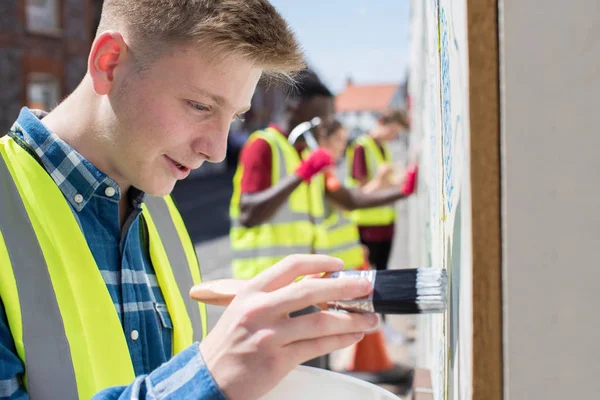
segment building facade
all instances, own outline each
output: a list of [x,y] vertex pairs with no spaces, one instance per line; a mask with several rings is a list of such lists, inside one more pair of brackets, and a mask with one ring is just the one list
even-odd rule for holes
[[348,130],[350,138],[353,139],[374,127],[381,112],[388,108],[395,108],[406,109],[407,105],[406,96],[406,86],[400,83],[373,85],[363,85],[355,84],[349,80],[345,88],[336,97],[336,116],[340,121]]
[[76,87],[86,72],[88,51],[98,23],[102,0],[1,0],[0,5],[0,84],[2,88],[0,92],[0,131],[5,132],[16,118],[21,107],[25,105],[34,108],[49,110]]

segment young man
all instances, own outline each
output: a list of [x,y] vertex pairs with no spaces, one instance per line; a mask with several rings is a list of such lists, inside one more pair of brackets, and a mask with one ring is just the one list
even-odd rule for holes
[[[369,133],[357,138],[347,152],[346,159],[348,167],[347,184],[351,187],[361,187],[367,184],[375,175],[379,169],[390,168],[392,161],[391,153],[388,147],[388,143],[397,137],[404,130],[408,130],[408,123],[405,115],[401,110],[390,109],[383,112],[378,119],[377,124]],[[369,262],[379,270],[386,270],[391,250],[394,235],[396,214],[393,206],[378,207],[353,211],[351,215],[352,220],[358,225],[359,229],[361,242],[369,249]]]
[[190,301],[186,291],[201,280],[196,257],[183,223],[168,194],[176,182],[205,161],[218,162],[224,157],[229,124],[247,109],[260,75],[288,75],[304,66],[297,43],[283,19],[266,0],[209,0],[147,1],[105,0],[99,29],[89,55],[88,72],[76,90],[47,116],[24,108],[8,136],[0,140],[0,399],[133,399],[256,399],[268,391],[299,363],[361,340],[363,333],[377,323],[377,316],[323,313],[289,319],[288,313],[316,303],[368,295],[369,283],[357,280],[307,280],[289,286],[298,276],[343,269],[341,261],[325,256],[298,255],[286,258],[248,282],[214,328],[199,345],[206,330],[202,307]]
[[[264,130],[255,132],[250,138],[242,151],[234,182],[230,213],[232,224],[230,236],[233,253],[233,274],[236,278],[247,279],[257,275],[288,254],[296,252],[330,254],[330,243],[323,229],[323,208],[316,205],[322,204],[322,191],[320,187],[311,183],[314,177],[322,176],[323,170],[334,165],[333,157],[324,149],[313,150],[305,159],[301,159],[302,148],[294,148],[287,140],[290,131],[301,123],[319,117],[325,126],[334,120],[334,108],[333,95],[313,73],[305,73],[300,76],[288,108],[288,116],[283,126],[273,124]],[[325,194],[329,200],[347,210],[352,210],[389,204],[412,193],[402,191],[399,185],[371,193],[343,187],[334,190],[327,190]]]

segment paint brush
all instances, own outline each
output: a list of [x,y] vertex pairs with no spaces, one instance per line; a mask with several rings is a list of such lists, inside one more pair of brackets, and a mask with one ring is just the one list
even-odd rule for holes
[[[353,270],[336,272],[322,279],[335,279],[364,278],[370,281],[374,287],[370,296],[362,298],[347,300],[341,300],[319,305],[323,309],[341,310],[349,312],[361,313],[374,312],[382,314],[407,314],[440,313],[446,311],[447,295],[447,275],[445,269],[431,268],[420,268],[416,269],[402,269],[381,271],[371,270]],[[224,280],[208,281],[194,286],[190,291],[190,295],[193,299],[207,304],[227,306],[247,281],[234,279],[222,279]]]
[[406,314],[439,313],[446,311],[447,295],[447,275],[445,269],[431,268],[419,268],[415,269],[402,269],[378,271],[374,270],[355,270],[336,272],[332,274],[330,278],[364,278],[370,281],[374,287],[370,296],[361,299],[336,301],[328,304],[329,308],[354,312],[374,312],[382,314]]

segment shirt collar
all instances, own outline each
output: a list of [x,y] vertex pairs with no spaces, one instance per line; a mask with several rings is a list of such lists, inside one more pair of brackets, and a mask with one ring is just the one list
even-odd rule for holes
[[270,128],[275,130],[287,138],[289,136],[289,132],[288,132],[279,125],[280,124],[275,123],[271,123],[267,126]]
[[[40,110],[31,110],[25,107],[21,111],[17,120],[11,128],[11,132],[22,140],[26,146],[37,155],[41,163],[75,210],[80,211],[84,208],[94,194],[118,202],[121,196],[120,189],[117,183],[97,168],[65,142],[45,127],[41,121],[48,113]],[[140,208],[146,194],[132,187],[131,197],[134,204]]]

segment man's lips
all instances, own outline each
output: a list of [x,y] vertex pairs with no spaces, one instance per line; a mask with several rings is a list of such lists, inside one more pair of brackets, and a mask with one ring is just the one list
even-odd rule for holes
[[173,159],[167,156],[166,156],[169,160],[173,162],[177,167],[183,170],[184,169],[192,169],[192,168],[180,163]]
[[180,167],[184,167],[190,170],[194,170],[198,169],[202,165],[205,160],[208,160],[208,157],[202,157],[202,159],[193,165],[181,163],[178,161],[166,155],[163,155],[175,164],[178,168]]
[[178,161],[166,155],[164,156],[167,158],[175,164],[178,168],[181,167],[188,168],[186,169],[193,170],[198,169],[202,164],[205,161],[203,160],[193,165],[181,163]]
[[192,169],[180,163],[165,155],[164,157],[165,157],[175,175],[178,179],[183,179],[188,176],[191,170]]

